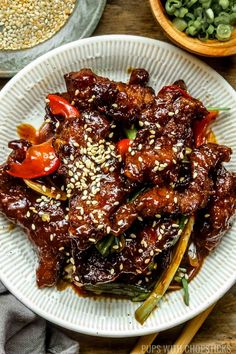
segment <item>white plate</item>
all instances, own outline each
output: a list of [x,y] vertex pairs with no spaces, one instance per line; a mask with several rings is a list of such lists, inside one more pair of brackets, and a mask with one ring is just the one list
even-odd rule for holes
[[[113,79],[126,81],[128,77],[127,68],[132,67],[145,67],[150,73],[151,78],[150,85],[157,90],[163,86],[181,78],[185,80],[192,95],[201,99],[207,104],[231,107],[231,112],[223,113],[214,126],[219,142],[235,148],[236,120],[236,93],[226,81],[213,70],[195,58],[169,44],[141,37],[125,36],[102,36],[77,41],[56,49],[39,58],[21,71],[7,84],[0,94],[0,126],[1,132],[0,161],[4,160],[8,152],[7,142],[16,137],[16,125],[24,121],[34,123],[44,117],[44,98],[48,93],[60,91],[65,88],[63,74],[86,67],[92,68],[98,74],[107,76]],[[9,290],[28,307],[43,317],[64,327],[87,334],[114,337],[123,337],[141,335],[161,331],[179,324],[195,316],[220,298],[236,281],[236,247],[235,226],[229,231],[216,251],[207,258],[199,274],[190,284],[190,306],[186,307],[183,302],[181,291],[171,293],[161,303],[160,308],[153,313],[142,327],[134,320],[134,311],[140,305],[127,300],[104,298],[97,300],[77,296],[70,288],[60,292],[53,288],[40,290],[36,287],[35,278],[36,257],[29,242],[22,231],[18,228],[8,232],[8,222],[1,216],[0,247],[0,277]],[[235,154],[227,168],[236,170]]]

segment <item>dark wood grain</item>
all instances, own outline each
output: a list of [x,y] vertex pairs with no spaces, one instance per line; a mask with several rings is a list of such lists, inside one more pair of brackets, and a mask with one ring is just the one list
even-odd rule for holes
[[[148,0],[108,0],[106,8],[99,25],[93,35],[116,34],[124,34],[139,35],[161,40],[165,41],[169,41],[165,36],[153,17]],[[195,337],[192,343],[196,347],[190,348],[190,353],[198,353],[236,353],[236,286],[234,286],[219,302],[201,329]],[[107,339],[87,336],[65,330],[65,332],[80,343],[80,354],[124,354],[129,353],[138,338],[118,339]],[[211,59],[201,58],[219,73],[236,89],[236,56],[222,59]],[[171,329],[160,334],[155,341],[153,345],[164,345],[173,343],[181,330],[181,325],[177,328]],[[152,353],[160,353],[160,348],[153,347]],[[7,80],[0,80],[0,88],[5,84]]]

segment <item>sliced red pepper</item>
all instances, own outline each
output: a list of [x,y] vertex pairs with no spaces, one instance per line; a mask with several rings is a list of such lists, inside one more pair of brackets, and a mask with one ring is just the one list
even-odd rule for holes
[[193,129],[194,133],[194,138],[196,147],[198,147],[207,142],[207,133],[210,123],[214,121],[216,118],[219,112],[220,111],[210,111],[206,116],[206,117],[199,121],[196,120],[194,123]]
[[34,145],[30,147],[26,152],[26,156],[24,160],[20,163],[19,162],[15,162],[10,165],[10,169],[6,171],[9,174],[16,177],[30,179],[48,175],[52,173],[57,170],[60,164],[60,160],[56,157],[55,151],[52,145],[52,140],[43,143],[39,145]]
[[46,97],[49,101],[49,105],[51,112],[55,115],[60,115],[64,117],[66,119],[77,117],[80,115],[79,110],[78,112],[77,108],[70,104],[67,100],[60,96],[58,95],[50,94]]
[[123,157],[125,156],[125,155],[128,151],[128,149],[132,140],[130,139],[123,139],[119,141],[116,146],[117,146],[118,153]]

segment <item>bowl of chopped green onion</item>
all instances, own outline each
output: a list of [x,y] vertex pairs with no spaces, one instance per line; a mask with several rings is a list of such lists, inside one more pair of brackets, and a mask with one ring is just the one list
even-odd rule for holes
[[176,44],[189,51],[199,55],[216,57],[227,56],[236,54],[236,0],[150,0],[151,7],[154,15],[162,28],[169,38]]

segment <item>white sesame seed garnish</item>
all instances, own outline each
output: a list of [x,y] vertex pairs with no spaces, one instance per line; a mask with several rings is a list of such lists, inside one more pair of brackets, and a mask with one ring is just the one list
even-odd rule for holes
[[60,247],[59,250],[59,251],[63,251],[64,249],[64,247]]
[[148,258],[143,262],[146,264],[148,264],[150,262],[150,258]]
[[139,121],[139,126],[142,127],[143,127],[144,123],[141,121]]
[[114,268],[111,268],[110,270],[110,274],[113,275],[115,271]]
[[90,242],[95,243],[97,241],[93,238],[89,238],[89,240]]
[[210,214],[205,214],[204,216],[205,218],[209,218],[210,216]]
[[32,230],[36,230],[36,228],[35,224],[32,224],[31,226]]

